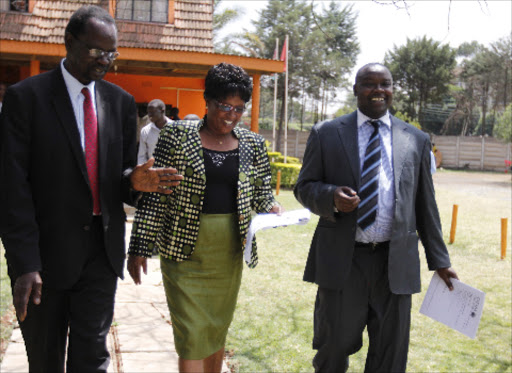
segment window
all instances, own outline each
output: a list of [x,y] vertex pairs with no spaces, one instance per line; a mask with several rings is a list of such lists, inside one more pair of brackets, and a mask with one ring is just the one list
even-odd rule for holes
[[116,5],[116,18],[120,19],[147,22],[157,22],[168,23],[168,16],[169,0],[117,0]]
[[7,11],[28,12],[28,10],[29,0],[0,0],[0,10]]

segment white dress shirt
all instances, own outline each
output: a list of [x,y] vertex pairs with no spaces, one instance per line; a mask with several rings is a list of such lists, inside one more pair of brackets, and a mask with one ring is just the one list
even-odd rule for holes
[[80,82],[68,72],[64,66],[64,59],[62,59],[60,64],[62,73],[73,108],[80,136],[80,140],[82,148],[85,152],[84,116],[83,103],[86,97],[81,92],[84,87],[88,88],[91,94],[94,109],[97,114],[95,95],[95,81],[91,81],[91,84],[85,85]]
[[[384,116],[378,119],[384,124],[379,127],[379,131],[382,149],[381,154],[381,165],[379,177],[379,185],[378,208],[377,214],[375,222],[364,231],[358,225],[356,233],[356,241],[365,243],[372,242],[380,242],[389,241],[391,236],[395,205],[394,176],[392,158],[393,160],[392,144],[391,121],[388,111]],[[366,148],[370,137],[375,128],[372,125],[366,122],[371,119],[358,110],[357,113],[358,139],[360,166],[360,170],[362,170]]]
[[[152,122],[143,127],[140,134],[139,147],[137,163],[142,164],[146,162],[153,156],[155,150],[159,135],[161,130]],[[172,122],[165,116],[166,124]]]

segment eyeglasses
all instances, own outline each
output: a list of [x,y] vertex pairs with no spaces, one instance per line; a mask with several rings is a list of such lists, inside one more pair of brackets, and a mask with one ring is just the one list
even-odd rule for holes
[[113,61],[118,57],[119,57],[120,53],[116,51],[114,51],[108,52],[101,49],[93,48],[89,48],[86,43],[79,39],[75,36],[73,35],[74,39],[81,43],[83,45],[88,49],[89,55],[91,57],[95,59],[106,57],[108,60]]
[[245,106],[237,106],[237,107],[227,104],[221,103],[216,100],[212,100],[215,104],[218,109],[223,112],[229,112],[233,111],[238,114],[240,114],[244,113],[245,109]]

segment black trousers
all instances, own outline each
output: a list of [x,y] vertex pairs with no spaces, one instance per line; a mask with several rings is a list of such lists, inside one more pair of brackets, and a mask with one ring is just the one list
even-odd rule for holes
[[[35,305],[29,300],[26,319],[20,325],[26,348],[30,372],[44,372],[53,373],[64,372],[65,364],[67,373],[76,372],[106,372],[110,361],[110,356],[107,348],[106,341],[113,317],[115,293],[117,285],[117,278],[107,258],[103,241],[103,230],[100,217],[94,217],[91,229],[90,243],[88,241],[89,259],[82,271],[79,281],[69,289],[62,290],[50,288],[43,283],[41,305]],[[65,355],[67,345],[67,362]]]
[[349,364],[349,355],[356,353],[362,346],[362,334],[367,326],[369,338],[369,347],[364,372],[405,372],[406,368],[409,340],[411,300],[411,295],[398,295],[390,292],[388,278],[388,247],[373,248],[368,246],[360,247],[356,246],[349,278],[342,291],[319,287],[315,304],[313,348],[318,350],[312,362],[316,372],[347,372]]

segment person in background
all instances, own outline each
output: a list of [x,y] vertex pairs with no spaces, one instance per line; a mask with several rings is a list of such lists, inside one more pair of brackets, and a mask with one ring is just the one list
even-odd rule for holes
[[434,174],[437,170],[435,153],[434,153],[436,149],[435,147],[435,143],[432,143],[432,148],[430,153],[431,161],[431,174]]
[[[272,195],[270,166],[263,137],[237,126],[253,91],[251,79],[242,68],[231,64],[222,63],[211,68],[206,76],[204,96],[207,107],[207,114],[202,121],[178,121],[162,130],[155,152],[155,164],[161,167],[173,166],[185,176],[183,181],[167,199],[155,193],[145,193],[136,212],[129,248],[128,270],[136,284],[141,284],[141,268],[146,274],[147,260],[155,246],[159,249],[162,276],[170,312],[180,372],[221,372],[226,337],[234,312],[242,274],[242,259],[252,210],[261,213],[280,213],[282,209]],[[256,245],[254,240],[249,268],[257,265]]]
[[182,119],[185,120],[200,120],[200,117],[198,115],[194,114],[188,114]]
[[179,115],[178,117],[179,111],[180,110],[176,107],[172,107],[170,110],[170,119],[174,121],[179,120],[180,120]]
[[151,158],[152,158],[161,129],[170,121],[165,115],[165,105],[163,101],[159,99],[153,99],[148,105],[147,114],[150,121],[146,126],[142,128],[140,135],[138,154],[138,158],[137,160],[138,164],[142,164],[146,162]]
[[307,143],[303,164],[294,192],[299,202],[320,217],[311,245],[303,280],[318,284],[315,307],[313,348],[318,351],[312,363],[316,372],[347,372],[349,365],[349,355],[356,353],[362,346],[362,334],[367,327],[369,343],[365,372],[405,372],[409,345],[411,294],[421,291],[418,237],[423,244],[429,269],[437,272],[449,289],[453,289],[451,279],[458,276],[451,267],[448,251],[443,239],[431,173],[430,141],[427,134],[391,115],[388,110],[392,106],[393,84],[391,73],[384,65],[372,63],[362,67],[357,73],[353,91],[357,99],[358,109],[350,114],[314,125]]
[[5,83],[1,82],[0,82],[0,113],[2,110],[4,96],[7,88],[7,86]]
[[142,109],[140,106],[137,106],[137,150],[140,142],[140,135],[142,128],[143,128],[150,122],[149,118],[147,114],[143,114],[147,111]]
[[133,204],[138,191],[170,193],[169,187],[178,183],[181,178],[173,168],[152,169],[153,161],[136,167],[136,110],[134,98],[118,86],[102,80],[117,56],[117,28],[114,20],[106,10],[96,6],[84,6],[73,13],[66,27],[64,36],[66,56],[55,69],[24,80],[7,88],[0,121],[0,235],[4,245],[16,313],[25,343],[30,372],[106,372],[110,360],[106,340],[112,322],[117,279],[123,276],[125,253],[125,214],[122,202]]

